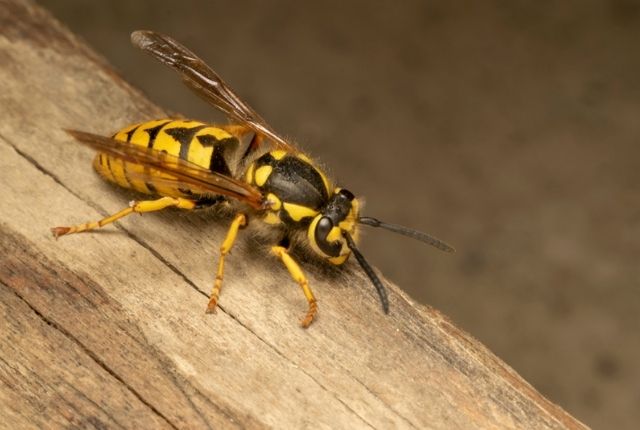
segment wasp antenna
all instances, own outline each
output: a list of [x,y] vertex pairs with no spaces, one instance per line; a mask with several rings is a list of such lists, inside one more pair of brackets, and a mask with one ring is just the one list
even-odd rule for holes
[[443,241],[423,232],[419,231],[395,224],[386,223],[371,217],[359,217],[358,223],[374,227],[378,227],[403,235],[417,240],[432,246],[442,251],[451,253],[455,252],[455,248],[451,246]]
[[355,256],[358,262],[369,278],[371,280],[377,291],[384,311],[387,315],[389,312],[389,303],[386,289],[372,268],[357,248],[355,243],[348,232],[344,233],[348,246]]

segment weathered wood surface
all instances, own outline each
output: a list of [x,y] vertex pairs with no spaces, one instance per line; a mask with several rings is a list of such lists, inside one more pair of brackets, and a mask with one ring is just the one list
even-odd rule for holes
[[244,233],[228,261],[227,275],[217,315],[204,314],[218,246],[229,220],[212,219],[207,213],[185,214],[176,211],[130,218],[99,233],[71,236],[55,241],[48,230],[52,226],[95,219],[122,208],[130,196],[102,182],[90,169],[91,152],[70,140],[60,129],[70,127],[105,133],[132,122],[164,115],[58,23],[31,2],[0,0],[0,188],[3,196],[0,207],[0,428],[40,427],[215,428],[225,427],[424,428],[584,428],[578,421],[547,400],[484,347],[436,311],[412,302],[396,286],[390,286],[391,315],[381,313],[374,289],[352,263],[339,274],[309,263],[303,264],[320,302],[319,319],[306,331],[296,324],[305,308],[305,300],[284,269],[251,237]]

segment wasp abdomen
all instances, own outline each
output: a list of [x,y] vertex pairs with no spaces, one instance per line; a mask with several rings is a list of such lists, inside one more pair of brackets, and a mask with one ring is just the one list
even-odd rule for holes
[[[239,145],[238,140],[223,129],[196,121],[163,119],[132,125],[116,133],[114,139],[134,145],[145,147],[155,151],[164,152],[223,175],[232,176],[236,173],[230,161]],[[99,153],[94,160],[94,168],[106,179],[123,187],[149,194],[158,194],[164,196],[198,198],[190,189],[171,186],[164,179],[174,179],[170,175],[155,171],[146,166]]]

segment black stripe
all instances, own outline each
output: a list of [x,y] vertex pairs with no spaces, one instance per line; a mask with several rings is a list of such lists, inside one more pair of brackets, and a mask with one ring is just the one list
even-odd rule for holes
[[159,132],[162,128],[163,127],[173,121],[169,120],[167,121],[162,123],[158,125],[144,130],[144,131],[148,133],[149,137],[149,142],[148,140],[147,147],[149,148],[153,148],[153,145],[157,136]]
[[[102,153],[99,154],[99,158],[100,170],[101,174],[106,175],[105,168],[105,163],[106,165],[105,158],[107,156]],[[109,171],[110,173],[110,170]]]
[[169,128],[163,131],[171,136],[175,140],[180,143],[180,147],[179,158],[184,160],[188,160],[188,154],[190,145],[196,133],[207,126],[205,125],[199,125],[191,128],[185,127],[179,127]]
[[190,189],[181,187],[178,187],[177,190],[182,193],[188,196],[192,196],[193,194],[193,193]]
[[209,165],[209,171],[220,173],[231,177],[231,172],[224,155],[227,149],[232,147],[237,144],[238,140],[232,137],[221,139],[217,139],[214,135],[205,135],[197,136],[197,138],[203,147],[213,147],[213,149]]
[[210,162],[209,169],[213,172],[217,172],[231,177],[231,172],[226,161],[224,157],[224,148],[220,145],[215,145]]
[[126,161],[122,160],[123,176],[128,185],[132,188],[133,188],[133,185],[128,175],[127,169],[127,165],[128,163]]
[[196,206],[197,208],[201,208],[215,205],[226,200],[227,199],[223,196],[219,195],[215,195],[211,196],[204,196],[199,198],[196,202]]
[[157,190],[155,186],[154,186],[152,182],[148,181],[146,181],[145,184],[148,189],[150,193],[157,194]]
[[[203,147],[215,147],[221,140],[220,140],[213,135],[209,134],[207,134],[203,135],[197,136],[197,138],[200,143]],[[222,140],[227,140],[228,139],[224,139]]]
[[126,137],[126,142],[130,142],[133,135],[140,127],[142,125],[138,125],[126,133],[127,139]]
[[111,167],[110,158],[109,156],[106,156],[106,163],[107,169],[112,176],[114,180],[116,179]]

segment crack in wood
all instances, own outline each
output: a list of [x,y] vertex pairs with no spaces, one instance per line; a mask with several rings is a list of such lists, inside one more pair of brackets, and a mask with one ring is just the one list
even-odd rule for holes
[[[10,282],[12,286],[2,283],[46,324],[62,334],[101,368],[120,383],[146,406],[170,425],[177,428],[181,427],[158,408],[131,384],[125,382],[125,378],[104,360],[100,358],[100,354],[95,351],[53,318],[47,316],[20,291],[22,290],[35,297],[39,297],[40,293],[51,294],[48,289],[53,287],[59,295],[73,302],[74,308],[90,308],[86,312],[96,314],[112,301],[101,293],[101,289],[96,286],[85,291],[85,281],[75,274],[59,268],[55,262],[30,254],[28,242],[8,231],[3,227],[0,231],[0,247],[4,252],[6,259],[0,263],[0,276]],[[187,390],[197,394],[195,398],[202,400],[220,415],[226,417],[227,422],[238,422],[238,415],[228,408],[222,407],[214,402],[176,372],[172,363],[150,343],[145,341],[144,334],[140,332],[136,335],[131,324],[121,325],[120,319],[116,318],[110,324],[115,325],[112,329],[116,337],[121,333],[126,335],[129,340],[134,341],[151,357],[158,363],[157,368],[163,369],[164,376],[170,379],[172,387],[182,394],[182,398],[189,404],[190,408],[200,418],[199,422],[206,428],[212,428],[210,422],[203,414],[200,408],[194,403],[193,396],[187,394]],[[33,261],[35,265],[27,268],[25,273],[20,270],[20,262]],[[68,312],[60,308],[58,312]],[[255,422],[252,427],[259,427]],[[252,421],[245,420],[246,425]],[[70,298],[69,293],[74,294]]]
[[155,414],[164,420],[168,425],[177,430],[179,427],[169,419],[161,412],[141,395],[137,390],[132,387],[102,360],[91,350],[65,329],[46,317],[14,289],[10,288],[18,298],[26,304],[41,320],[54,329],[59,332],[76,345],[101,368],[125,387],[137,398]]
[[233,315],[229,314],[230,316],[249,332],[251,333],[259,340],[292,366],[294,366],[313,381],[321,388],[330,394],[348,410],[360,419],[364,423],[374,429],[375,427],[354,410],[354,409],[342,400],[337,393],[329,389],[322,384],[297,363],[283,353],[276,347],[265,340],[237,318]]
[[367,391],[371,395],[392,411],[394,414],[403,419],[406,424],[415,429],[421,428],[415,424],[401,413],[394,408],[382,399],[369,387],[353,375],[349,376]]

